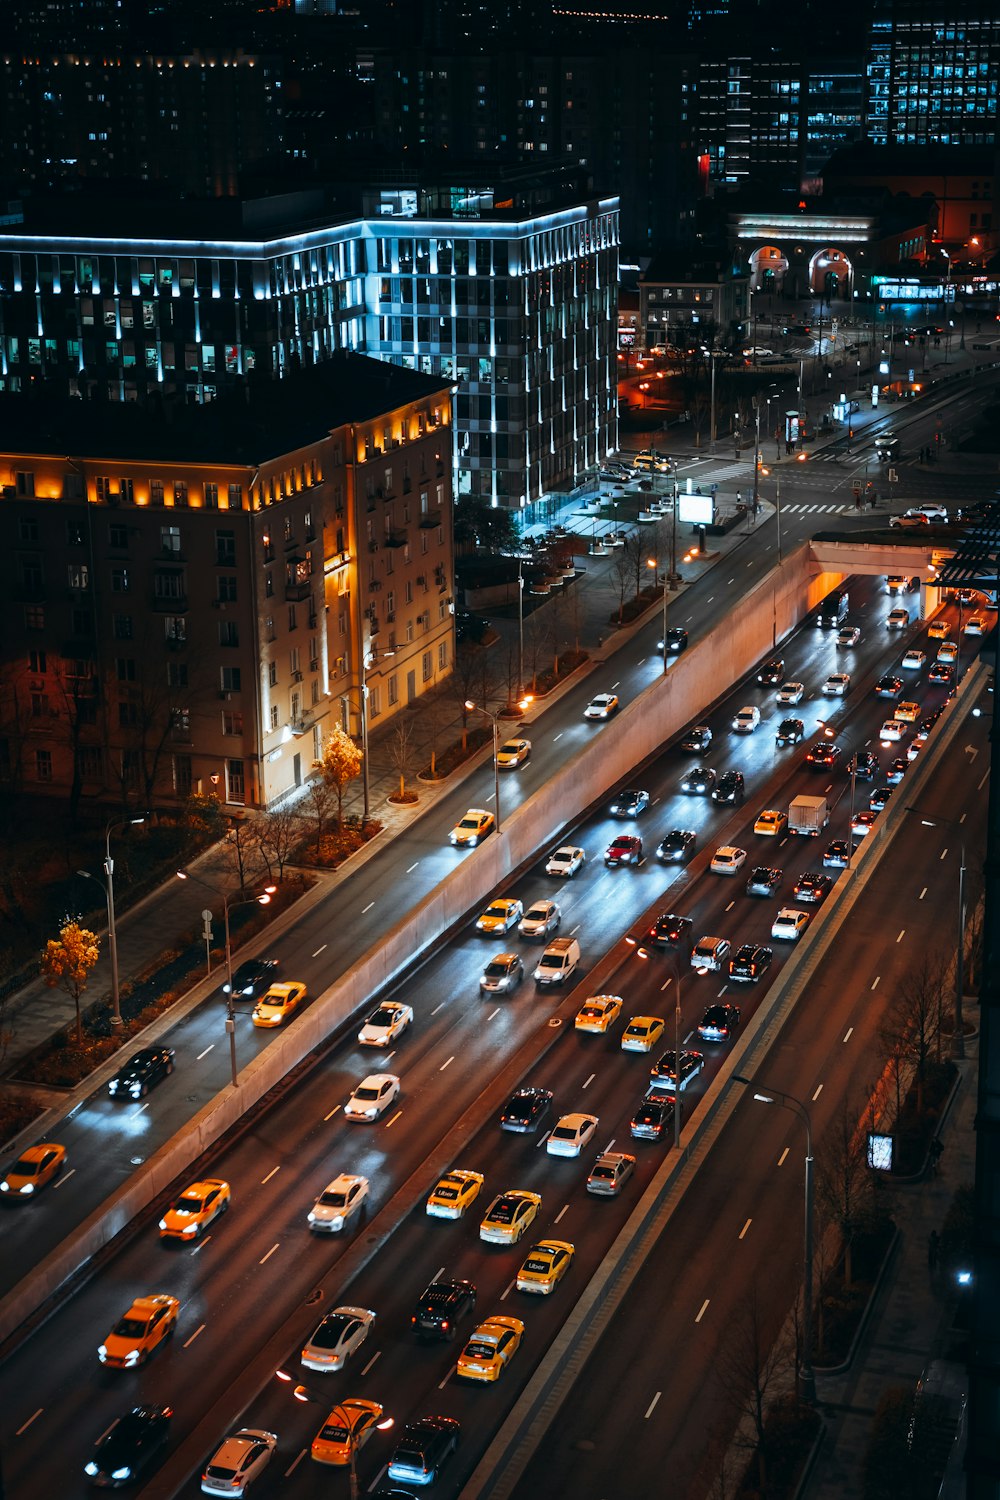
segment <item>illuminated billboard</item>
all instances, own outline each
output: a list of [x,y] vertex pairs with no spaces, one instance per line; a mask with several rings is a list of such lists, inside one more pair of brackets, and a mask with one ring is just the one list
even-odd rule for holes
[[712,495],[703,495],[680,493],[678,501],[678,522],[697,525],[714,524],[714,499]]

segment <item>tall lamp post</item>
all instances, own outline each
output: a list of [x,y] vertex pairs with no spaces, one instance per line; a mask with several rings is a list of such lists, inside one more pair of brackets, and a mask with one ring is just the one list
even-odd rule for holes
[[[666,572],[663,579],[662,622],[662,636],[661,645],[662,667],[663,674],[666,675],[668,668],[667,623],[669,586]],[[646,561],[647,567],[653,571],[655,582],[657,576],[658,562],[655,557],[648,557]]]
[[[120,1029],[123,1024],[120,1007],[120,991],[113,878],[114,864],[110,848],[111,833],[125,828],[143,824],[146,820],[144,816],[111,822],[106,826],[105,857],[103,865],[109,934],[109,951],[111,966],[112,992],[112,1013],[111,1024],[114,1029]],[[78,875],[99,882],[98,877],[85,870],[77,870]]]
[[495,786],[496,832],[500,834],[501,826],[500,785],[498,753],[499,755],[499,714],[489,710],[482,706],[477,704],[470,700],[465,700],[465,707],[467,711],[478,711],[490,720],[492,724],[494,780]]
[[816,1402],[816,1387],[812,1359],[813,1321],[813,1170],[814,1164],[810,1115],[804,1104],[796,1097],[778,1090],[752,1084],[751,1080],[741,1075],[732,1075],[735,1082],[754,1088],[753,1100],[765,1104],[776,1104],[796,1114],[804,1126],[806,1134],[806,1149],[804,1183],[804,1320],[799,1378],[800,1398],[810,1404]]
[[[280,1368],[275,1371],[276,1378],[283,1383],[293,1384],[292,1395],[299,1402],[319,1404],[328,1409],[331,1417],[338,1417],[348,1435],[347,1446],[350,1492],[350,1500],[360,1500],[360,1490],[356,1466],[357,1446],[354,1441],[354,1431],[349,1410],[344,1404],[336,1403],[330,1409],[328,1396],[315,1392],[302,1383],[294,1383],[294,1376],[289,1372]],[[391,1429],[395,1423],[393,1417],[385,1417],[374,1424],[377,1430],[382,1431]]]
[[186,870],[179,870],[175,872],[179,880],[192,880],[219,895],[223,902],[226,970],[227,977],[226,992],[227,1017],[226,1028],[230,1044],[231,1081],[234,1088],[239,1085],[237,1064],[231,942],[229,913],[231,907],[246,904],[268,905],[277,887],[268,885],[260,895],[230,900],[229,895],[210,883]]
[[[964,991],[964,952],[966,921],[965,885],[966,871],[966,854],[963,827],[955,820],[921,817],[921,825],[929,827],[948,827],[958,830],[960,843],[960,863],[958,889],[958,923],[954,1012],[951,1054],[953,1058],[960,1059],[965,1058],[963,1005]],[[906,811],[919,811],[915,808],[908,807]]]

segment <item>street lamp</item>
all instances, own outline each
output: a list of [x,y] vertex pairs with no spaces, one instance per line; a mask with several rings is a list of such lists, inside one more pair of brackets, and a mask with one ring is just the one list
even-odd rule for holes
[[804,1321],[799,1379],[800,1398],[810,1404],[815,1404],[816,1398],[815,1376],[812,1364],[813,1315],[813,1158],[810,1114],[804,1104],[796,1097],[778,1090],[754,1086],[747,1077],[733,1074],[733,1081],[754,1088],[753,1100],[765,1104],[777,1104],[795,1113],[804,1125],[806,1133],[806,1148],[804,1186],[805,1201],[804,1216]]
[[[667,621],[669,587],[666,574],[663,576],[662,632],[661,651],[663,665],[663,674],[666,675],[668,668]],[[657,558],[649,557],[646,561],[647,567],[653,571],[655,581],[657,573]]]
[[[929,827],[950,827],[959,831],[960,847],[960,864],[958,890],[958,937],[957,946],[954,1015],[951,1054],[953,1058],[960,1059],[965,1058],[963,1008],[964,988],[964,952],[966,917],[965,892],[966,858],[963,826],[955,820],[921,817],[921,825]],[[907,806],[906,811],[918,811],[918,809]]]
[[[110,839],[112,832],[131,826],[142,825],[145,821],[145,815],[109,823],[106,828],[105,857],[103,864],[109,932],[109,951],[111,964],[112,990],[112,1013],[111,1024],[114,1030],[121,1029],[123,1023],[120,1007],[120,994],[113,879],[114,863],[110,849]],[[80,876],[99,882],[98,877],[86,870],[77,870]]]
[[226,1028],[230,1043],[231,1080],[233,1088],[238,1086],[238,1073],[236,1053],[235,1014],[233,1000],[233,979],[229,913],[231,906],[246,904],[268,905],[277,888],[273,885],[266,886],[260,895],[249,897],[243,896],[232,902],[229,895],[190,871],[178,869],[175,873],[179,880],[191,879],[222,897],[224,914],[225,953],[227,979],[226,996],[227,1011]]
[[469,700],[465,700],[465,707],[467,711],[477,711],[491,720],[493,736],[493,755],[495,790],[496,830],[499,835],[501,828],[500,786],[498,755],[499,751],[499,714],[489,710]]
[[[292,1397],[300,1402],[316,1404],[327,1407],[331,1418],[338,1417],[347,1432],[347,1460],[350,1484],[350,1500],[359,1500],[360,1494],[356,1464],[357,1450],[354,1440],[354,1433],[349,1411],[346,1406],[338,1402],[329,1408],[329,1397],[318,1393],[302,1383],[294,1383],[294,1376],[282,1367],[274,1372],[280,1382],[293,1385]],[[394,1426],[394,1418],[384,1417],[374,1424],[377,1431],[388,1431]]]

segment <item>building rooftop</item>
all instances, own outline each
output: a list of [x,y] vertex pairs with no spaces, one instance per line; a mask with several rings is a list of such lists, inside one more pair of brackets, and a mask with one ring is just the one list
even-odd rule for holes
[[347,423],[368,421],[398,406],[452,389],[446,381],[360,355],[341,353],[307,371],[296,372],[279,381],[251,381],[244,392],[201,405],[151,401],[144,403],[53,398],[46,389],[27,395],[0,394],[0,427],[3,450],[10,453],[61,453],[87,458],[159,460],[255,465],[314,442]]

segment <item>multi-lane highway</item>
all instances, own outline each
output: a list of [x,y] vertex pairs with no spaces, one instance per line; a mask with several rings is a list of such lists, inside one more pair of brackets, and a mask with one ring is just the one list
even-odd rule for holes
[[[403,994],[416,1010],[418,1022],[390,1059],[349,1044],[301,1079],[211,1169],[234,1184],[234,1209],[200,1248],[174,1251],[159,1245],[152,1221],[8,1361],[8,1384],[19,1395],[5,1415],[6,1475],[11,1493],[77,1493],[90,1443],[134,1399],[173,1401],[179,1439],[250,1370],[276,1330],[286,1329],[285,1361],[326,1304],[347,1299],[373,1306],[380,1318],[356,1373],[331,1377],[333,1397],[362,1393],[383,1399],[396,1420],[440,1408],[462,1418],[466,1436],[445,1493],[462,1478],[564,1315],[562,1293],[529,1309],[529,1341],[498,1391],[459,1390],[449,1376],[453,1351],[414,1349],[408,1331],[409,1309],[424,1283],[444,1267],[478,1281],[481,1313],[495,1312],[521,1258],[519,1251],[493,1251],[477,1242],[475,1209],[466,1225],[434,1225],[418,1210],[348,1289],[336,1275],[344,1242],[309,1239],[304,1216],[323,1184],[342,1169],[364,1173],[371,1181],[376,1214],[521,1046],[527,1068],[549,1034],[548,1018],[572,1019],[564,1001],[534,996],[529,981],[511,1001],[480,1001],[476,987],[482,961],[506,943],[462,935],[407,982]],[[818,777],[801,771],[801,750],[776,751],[774,692],[743,686],[708,718],[716,732],[715,766],[739,765],[748,778],[748,801],[736,815],[676,791],[686,760],[672,748],[640,777],[654,804],[636,825],[651,849],[668,826],[695,826],[704,851],[730,837],[751,851],[751,862],[785,863],[787,889],[806,863],[797,846],[775,852],[746,828],[761,805],[831,784],[844,825],[846,776]],[[462,1153],[461,1163],[487,1172],[487,1194],[509,1186],[537,1187],[544,1197],[540,1230],[561,1232],[578,1243],[578,1280],[595,1267],[664,1148],[642,1149],[639,1171],[620,1202],[594,1203],[582,1194],[583,1163],[555,1162],[530,1140],[500,1136],[492,1123]],[[886,599],[871,582],[851,586],[863,639],[852,652],[836,651],[832,634],[807,628],[784,648],[788,674],[805,682],[809,700],[794,710],[812,729],[820,717],[846,723],[850,749],[874,735],[888,708],[870,695],[873,677],[901,654],[901,636],[885,632]],[[563,929],[580,937],[586,972],[664,891],[672,875],[650,859],[641,870],[604,871],[599,856],[620,825],[602,813],[572,835],[588,849],[592,863],[572,885],[559,889],[536,868],[512,889],[523,901],[553,893],[563,906]],[[561,1109],[583,1108],[602,1118],[595,1146],[625,1145],[627,1121],[643,1090],[645,1061],[619,1052],[617,1030],[608,1040],[582,1037],[566,1027],[539,1070]],[[136,1375],[100,1374],[95,1347],[135,1294],[163,1290],[182,1299],[181,1323],[174,1345]],[[774,903],[745,897],[742,883],[700,874],[675,880],[662,903],[691,913],[699,930],[721,932],[737,941],[766,938]],[[296,1493],[318,1493],[330,1476],[299,1455],[323,1414],[318,1408],[292,1405],[278,1388],[249,1417],[281,1433],[281,1455],[257,1493],[275,1493],[287,1468]],[[373,1127],[347,1125],[338,1115],[351,1087],[367,1070],[384,1066],[401,1073],[401,1104]],[[629,959],[619,982],[630,1012],[662,1009],[669,966]],[[755,735],[736,741],[726,731],[732,713],[744,700],[761,704],[765,721]],[[720,986],[693,976],[684,993],[684,1026],[689,1030]],[[845,703],[817,698],[820,683],[834,668],[854,672],[854,693]],[[536,765],[555,750],[558,735],[593,731],[578,721],[554,732],[534,735]],[[361,1464],[375,1472],[388,1444],[380,1434]],[[920,687],[925,711],[940,703],[941,691]],[[646,662],[632,661],[618,675],[649,670]],[[32,1207],[41,1223],[55,1197]],[[159,1110],[159,1089],[145,1114]]]

